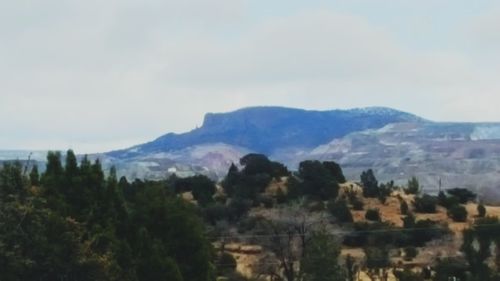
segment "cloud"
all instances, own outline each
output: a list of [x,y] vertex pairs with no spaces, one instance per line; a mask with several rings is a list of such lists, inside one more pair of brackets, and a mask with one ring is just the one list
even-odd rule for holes
[[[408,43],[406,34],[377,18],[352,9],[328,8],[318,4],[294,4],[297,8],[287,10],[292,4],[264,13],[259,10],[269,4],[240,0],[209,1],[205,0],[173,1],[148,0],[144,1],[62,1],[50,0],[43,3],[36,1],[13,1],[0,4],[0,96],[0,126],[0,130],[7,133],[0,138],[0,148],[65,148],[69,146],[87,152],[118,148],[149,140],[170,131],[182,132],[199,125],[205,112],[226,111],[249,105],[279,105],[319,109],[382,105],[395,107],[438,120],[500,120],[500,114],[496,109],[499,99],[496,94],[500,88],[494,65],[484,57],[477,56],[477,50],[487,49],[479,44],[452,48],[422,48]],[[493,25],[494,17],[485,15],[486,20],[478,16],[463,24],[472,28],[461,32],[452,42],[461,42],[475,34],[485,39],[477,42],[493,42],[488,26]],[[427,1],[418,12],[431,10]],[[491,47],[490,58],[500,53]],[[429,26],[423,23],[420,36]],[[401,11],[409,11],[404,4]]]

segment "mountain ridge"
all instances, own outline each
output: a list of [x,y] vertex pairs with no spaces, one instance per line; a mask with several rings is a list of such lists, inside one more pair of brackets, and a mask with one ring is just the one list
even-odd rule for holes
[[148,153],[181,149],[186,147],[209,143],[224,143],[235,146],[244,147],[260,153],[271,154],[278,148],[288,147],[311,148],[324,143],[336,137],[341,137],[351,132],[374,128],[378,128],[390,123],[407,121],[418,122],[430,122],[413,114],[384,107],[357,108],[348,110],[308,110],[293,108],[269,106],[270,107],[249,107],[225,113],[206,113],[202,126],[188,132],[179,134],[169,133],[159,137],[152,141],[128,149],[113,151],[106,154],[119,158],[123,155],[129,155],[138,150],[144,153]]

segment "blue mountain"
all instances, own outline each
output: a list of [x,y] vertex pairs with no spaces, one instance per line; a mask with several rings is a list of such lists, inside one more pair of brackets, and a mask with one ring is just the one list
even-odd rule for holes
[[173,151],[193,146],[210,143],[221,143],[244,148],[260,153],[271,154],[277,150],[287,148],[294,148],[309,149],[328,142],[333,139],[342,137],[350,133],[364,130],[380,128],[390,123],[407,122],[427,122],[423,119],[408,113],[384,107],[374,107],[344,110],[315,111],[281,107],[250,107],[227,113],[207,113],[202,126],[189,132],[180,134],[169,133],[147,143],[136,146],[131,149],[110,152],[108,155],[117,158],[134,156],[134,154],[163,152]]

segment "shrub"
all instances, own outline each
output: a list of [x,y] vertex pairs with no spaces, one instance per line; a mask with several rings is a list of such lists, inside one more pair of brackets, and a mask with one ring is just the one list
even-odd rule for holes
[[389,252],[387,248],[385,247],[370,247],[364,249],[366,256],[366,266],[370,269],[372,269],[385,268],[390,266]]
[[307,202],[307,207],[308,211],[313,212],[320,212],[325,210],[325,203],[324,205],[323,201],[312,201],[308,203]]
[[234,257],[230,254],[223,252],[219,257],[217,261],[217,270],[219,275],[223,275],[229,273],[227,272],[232,272],[236,269],[237,265],[237,263]]
[[423,281],[425,280],[422,274],[411,271],[413,270],[407,269],[402,270],[404,271],[398,270],[394,271],[394,274],[397,280],[400,281]]
[[405,256],[405,260],[410,261],[414,259],[418,254],[418,249],[416,247],[410,246],[404,249]]
[[465,207],[461,205],[455,205],[448,210],[448,215],[453,221],[458,222],[465,222],[467,219],[467,215],[468,215],[467,211]]
[[281,188],[278,188],[277,192],[276,193],[276,200],[278,204],[282,204],[286,203],[287,199],[288,199],[286,195]]
[[209,223],[214,224],[214,226],[217,221],[229,220],[231,216],[230,212],[231,210],[226,206],[222,204],[217,203],[212,205],[211,205],[203,209],[205,218]]
[[248,200],[237,198],[233,198],[230,202],[228,206],[231,212],[233,219],[237,220],[238,219],[247,214],[251,207],[253,202],[252,200]]
[[478,195],[465,188],[453,188],[455,189],[451,189],[447,190],[447,193],[452,196],[456,196],[461,204],[465,204],[470,201],[474,201]]
[[351,203],[353,207],[354,210],[359,211],[363,210],[364,208],[364,204],[360,199],[356,198],[355,200],[351,201]]
[[400,210],[402,215],[407,215],[409,210],[409,207],[406,201],[402,200],[401,199],[400,206]]
[[334,172],[319,161],[304,161],[299,164],[299,168],[298,175],[300,179],[300,189],[303,193],[305,195],[311,198],[317,198],[323,200],[328,200],[332,198],[336,198],[338,194],[339,185],[335,177]]
[[352,190],[348,190],[346,194],[348,198],[350,203],[353,207],[354,210],[363,210],[364,206],[364,204],[360,199],[355,191],[351,189]]
[[258,201],[266,208],[269,209],[274,207],[274,202],[273,198],[270,197],[266,195],[262,195],[258,197]]
[[341,200],[333,201],[335,200],[330,200],[327,207],[330,214],[334,217],[341,223],[349,223],[353,222],[353,218],[351,213],[345,200]]
[[420,187],[418,179],[416,177],[412,177],[409,181],[408,179],[408,184],[407,188],[404,189],[404,192],[407,194],[415,194],[415,195],[420,193]]
[[365,215],[365,218],[370,221],[381,221],[380,214],[378,209],[368,209]]
[[449,229],[445,228],[441,226],[436,222],[428,219],[424,220],[420,220],[416,222],[414,228],[416,229],[410,233],[412,233],[412,242],[411,240],[412,245],[419,247],[423,246],[426,243],[433,240],[441,238],[449,233]]
[[414,203],[415,208],[416,212],[421,213],[436,213],[437,198],[426,194],[421,197],[416,197]]
[[486,209],[484,205],[483,204],[479,204],[477,207],[478,217],[483,218],[486,216]]
[[442,206],[447,209],[448,209],[458,204],[460,204],[460,200],[456,196],[452,195],[450,196],[446,196],[444,192],[440,192],[438,196],[438,204]]
[[379,200],[382,204],[385,204],[387,197],[390,196],[394,189],[395,189],[393,180],[392,181],[385,184],[381,184],[378,190],[378,196],[377,196]]

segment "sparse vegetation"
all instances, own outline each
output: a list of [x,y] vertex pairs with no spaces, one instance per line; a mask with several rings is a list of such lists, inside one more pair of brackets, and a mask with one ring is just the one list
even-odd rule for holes
[[416,177],[412,177],[408,182],[407,186],[404,190],[406,194],[410,194],[417,195],[420,193],[420,185],[418,180]]
[[483,204],[479,204],[477,207],[478,217],[483,218],[486,216],[486,209],[484,205]]
[[[494,281],[498,277],[494,263],[499,260],[500,230],[498,218],[486,216],[486,207],[481,204],[474,206],[475,194],[464,189],[454,189],[436,196],[422,194],[416,178],[411,178],[404,193],[392,182],[379,185],[371,169],[362,173],[362,187],[346,181],[339,165],[334,162],[303,161],[297,173],[292,174],[283,165],[258,154],[247,155],[240,160],[241,170],[232,164],[218,191],[215,182],[204,176],[180,178],[174,175],[165,181],[117,180],[114,168],[105,176],[99,161],[92,162],[84,156],[79,164],[72,151],[68,151],[63,165],[61,153],[49,153],[46,171],[40,175],[35,167],[28,174],[20,164],[5,164],[0,170],[0,254],[1,280],[76,280],[63,276],[79,276],[79,280],[125,280],[129,281],[160,280],[183,281],[250,280],[240,273],[242,263],[251,263],[252,278],[283,281],[356,280],[358,272],[384,281],[392,273],[397,280],[448,280],[453,277],[461,278],[465,281]],[[433,246],[448,243],[451,250],[462,252],[464,259],[442,259],[424,268],[407,266],[421,263]],[[466,225],[453,222],[475,223],[464,231],[462,247],[458,249],[455,235]],[[466,212],[477,207],[477,218],[473,220]],[[255,254],[255,261],[249,262],[244,257]],[[495,207],[488,207],[489,215],[495,214]],[[414,209],[407,205],[414,199]],[[340,252],[347,251],[347,257]]]
[[415,197],[414,205],[415,209],[416,212],[421,213],[436,213],[436,206],[438,201],[436,197],[429,195],[425,194],[421,197]]
[[404,200],[400,200],[400,211],[402,215],[407,215],[409,211],[409,207],[406,201]]
[[447,190],[447,193],[451,196],[455,196],[458,200],[460,204],[465,204],[468,202],[474,201],[477,197],[477,195],[471,191],[467,189],[463,188],[453,188],[455,189],[451,189]]
[[370,169],[361,173],[361,181],[363,188],[363,195],[368,198],[375,198],[379,196],[379,189],[378,182],[374,175],[373,170]]
[[348,206],[346,201],[342,199],[338,200],[329,200],[327,208],[330,213],[338,222],[343,223],[349,223],[353,222],[353,218],[350,210]]
[[458,205],[458,204],[449,209],[448,212],[448,216],[456,222],[464,222],[467,220],[467,216],[468,214],[466,209],[462,205]]
[[415,247],[412,246],[404,248],[405,258],[406,260],[410,261],[417,257],[418,253],[418,249]]
[[380,214],[378,209],[368,209],[366,212],[365,217],[367,220],[372,221],[381,221],[381,219]]

